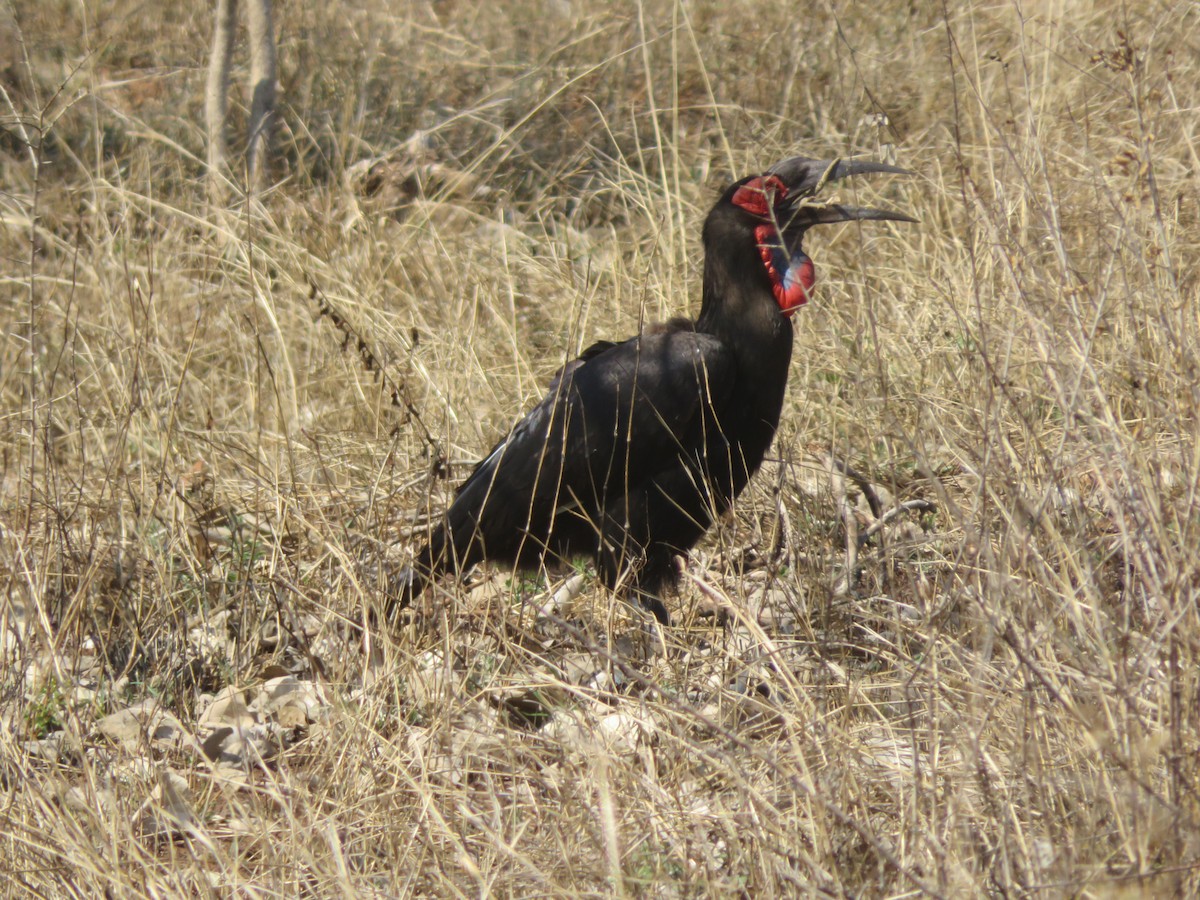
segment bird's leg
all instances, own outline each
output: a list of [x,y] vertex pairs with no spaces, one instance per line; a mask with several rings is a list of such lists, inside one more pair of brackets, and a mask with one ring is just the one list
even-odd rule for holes
[[628,536],[615,533],[608,539],[603,539],[595,559],[598,577],[612,592],[621,594],[638,607],[652,614],[659,623],[665,626],[670,624],[670,616],[659,595],[660,588],[669,578],[664,578],[652,559],[639,560],[643,554],[639,550],[629,546],[631,542]]
[[667,627],[671,624],[670,615],[663,601],[656,594],[641,590],[637,590],[633,595],[639,607],[652,614],[660,625]]

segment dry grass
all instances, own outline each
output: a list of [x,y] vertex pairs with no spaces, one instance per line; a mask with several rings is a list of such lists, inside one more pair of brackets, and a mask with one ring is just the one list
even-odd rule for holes
[[[839,5],[672,3],[347,4],[284,4],[279,14],[283,115],[273,187],[258,204],[208,211],[203,200],[201,102],[210,11],[193,4],[11,2],[0,14],[0,184],[4,341],[0,349],[0,793],[0,872],[7,896],[604,895],[1195,895],[1200,889],[1200,622],[1198,618],[1200,255],[1200,12],[1189,2]],[[921,175],[842,188],[919,215],[920,226],[846,225],[811,237],[821,279],[817,301],[797,316],[797,352],[777,451],[730,522],[694,553],[665,649],[589,580],[579,597],[539,614],[548,585],[489,570],[466,589],[447,585],[423,618],[364,644],[352,624],[376,598],[372,565],[411,553],[412,530],[580,345],[696,306],[701,216],[723,182],[791,153],[891,155]],[[934,503],[875,524],[867,496]],[[361,334],[387,377],[380,383],[343,340]],[[716,596],[735,609],[724,628],[696,613]]]

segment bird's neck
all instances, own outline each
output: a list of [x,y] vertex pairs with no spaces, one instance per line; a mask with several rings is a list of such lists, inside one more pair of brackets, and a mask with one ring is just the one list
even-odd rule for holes
[[736,355],[740,369],[767,377],[785,379],[791,351],[793,333],[790,319],[783,314],[775,299],[769,278],[758,255],[730,253],[728,248],[707,248],[701,309],[696,322],[696,330],[719,337]]
[[738,254],[709,247],[706,258],[702,305],[695,326],[696,330],[717,337],[734,355],[742,405],[738,411],[727,411],[727,415],[735,415],[743,424],[739,426],[726,422],[752,446],[744,451],[757,458],[750,463],[753,470],[773,437],[782,410],[793,341],[792,322],[780,310],[772,291],[770,282],[758,254]]

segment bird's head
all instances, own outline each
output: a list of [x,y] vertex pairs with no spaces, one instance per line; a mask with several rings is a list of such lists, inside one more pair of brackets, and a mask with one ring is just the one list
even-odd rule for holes
[[817,199],[817,195],[829,183],[852,175],[874,173],[913,174],[907,170],[886,164],[857,160],[818,160],[797,156],[780,161],[762,174],[744,178],[728,188],[714,209],[728,223],[731,215],[738,230],[750,229],[779,309],[788,317],[807,301],[815,280],[814,265],[802,249],[802,237],[813,225],[855,220],[887,220],[916,222],[911,216],[895,211],[852,206]]

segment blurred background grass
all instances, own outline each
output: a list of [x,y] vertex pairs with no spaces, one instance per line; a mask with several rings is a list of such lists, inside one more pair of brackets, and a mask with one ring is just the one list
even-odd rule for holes
[[[1192,3],[881,4],[466,2],[276,6],[281,108],[266,193],[216,210],[204,201],[203,86],[212,11],[202,5],[9,3],[0,14],[0,275],[5,327],[0,374],[4,770],[0,862],[17,892],[333,894],[1091,894],[1197,891],[1197,396],[1198,8]],[[532,631],[505,573],[442,610],[438,625],[375,638],[383,649],[363,656],[347,623],[375,596],[359,561],[405,558],[410,532],[582,345],[698,306],[701,219],[724,183],[794,153],[881,157],[920,174],[838,187],[843,194],[913,212],[920,226],[852,225],[811,234],[818,296],[800,315],[789,397],[774,457],[731,522],[696,553],[694,571],[758,617],[724,631],[692,620],[696,591],[682,591],[671,652],[643,659],[624,653],[622,611],[592,588],[594,640]],[[203,696],[277,675],[280,668],[331,687],[332,721],[306,730],[246,788],[224,789],[203,756],[112,747],[94,731],[97,717],[156,696],[190,728]],[[851,465],[889,498],[933,500],[936,514],[898,517],[847,573],[845,520],[860,488],[827,476],[828,458]],[[194,829],[165,843],[136,826],[139,803],[166,804],[152,777],[127,775],[130,758],[184,774],[197,800]],[[571,680],[564,652],[589,652],[609,678],[601,688]],[[220,650],[198,648],[191,631],[221,612]],[[54,733],[74,749],[49,765],[35,748]],[[357,358],[362,336],[388,376],[381,383]],[[534,727],[510,710],[527,701],[555,727]],[[431,439],[450,461],[450,480],[432,470]],[[750,548],[769,560],[768,577],[741,562]],[[234,92],[232,146],[249,97]],[[391,404],[393,385],[421,420]]]

